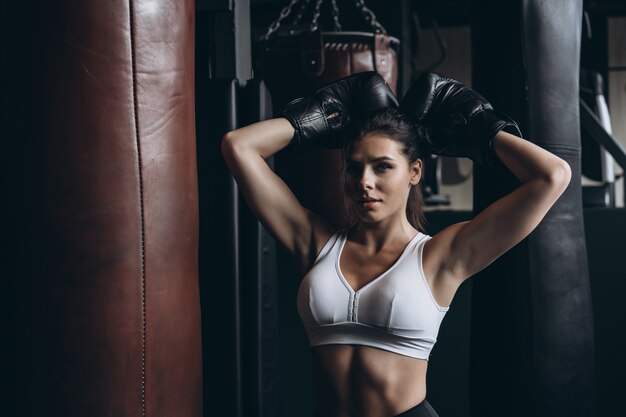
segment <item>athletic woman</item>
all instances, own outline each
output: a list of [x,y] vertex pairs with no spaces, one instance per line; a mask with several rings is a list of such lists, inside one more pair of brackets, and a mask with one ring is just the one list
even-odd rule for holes
[[[482,96],[455,80],[431,73],[421,75],[399,104],[384,80],[375,72],[364,72],[345,77],[320,89],[313,95],[290,102],[279,117],[246,126],[227,133],[221,142],[224,157],[250,208],[273,236],[295,257],[303,276],[298,293],[298,309],[312,347],[316,417],[433,417],[438,416],[426,399],[426,377],[429,354],[435,342],[441,322],[459,286],[530,234],[568,186],[571,175],[569,165],[557,156],[521,138],[516,123],[494,109]],[[454,224],[431,237],[424,232],[420,187],[424,159],[430,153],[455,157],[469,157],[476,163],[490,166],[498,159],[521,181],[518,188],[490,205],[471,220]],[[336,230],[324,218],[302,206],[289,188],[268,166],[265,159],[285,148],[294,153],[319,148],[342,149],[342,183],[351,226]]]

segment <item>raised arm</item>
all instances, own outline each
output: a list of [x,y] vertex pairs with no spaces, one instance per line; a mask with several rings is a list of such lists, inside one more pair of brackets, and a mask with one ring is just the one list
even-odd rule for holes
[[334,231],[330,225],[318,215],[303,207],[285,183],[266,163],[265,159],[286,147],[292,152],[304,152],[318,148],[339,148],[341,135],[352,118],[361,116],[369,111],[397,104],[395,97],[380,75],[373,72],[365,72],[342,78],[321,88],[312,96],[295,100],[285,106],[281,117],[252,124],[227,133],[223,138],[221,147],[224,158],[246,201],[255,215],[282,245],[297,258],[302,269],[306,270],[321,248]]
[[476,163],[491,166],[497,158],[521,181],[521,185],[512,192],[493,203],[471,220],[452,225],[433,236],[424,249],[424,255],[429,257],[428,268],[436,287],[446,288],[440,292],[447,294],[441,298],[450,300],[457,287],[466,279],[487,266],[530,234],[565,190],[571,178],[571,169],[565,161],[548,151],[522,138],[516,123],[505,115],[493,109],[490,103],[476,92],[454,80],[432,73],[423,75],[411,87],[402,101],[401,108],[413,117],[414,122],[421,127],[422,139],[432,153],[456,157],[469,157]]
[[518,188],[491,204],[470,221],[459,224],[441,232],[440,239],[446,242],[449,252],[445,261],[446,270],[451,272],[451,278],[462,281],[483,269],[530,234],[537,226],[567,187],[571,178],[571,171],[569,166],[564,160],[536,145],[507,132],[500,131],[493,140],[494,152],[522,183]]
[[252,124],[227,133],[222,140],[221,148],[224,158],[244,197],[253,213],[264,225],[274,238],[282,244],[298,261],[303,269],[311,251],[311,241],[315,241],[314,231],[318,231],[321,239],[326,235],[331,236],[332,229],[318,216],[303,207],[284,181],[269,167],[265,159],[289,145],[294,135],[294,129],[286,118],[276,118]]

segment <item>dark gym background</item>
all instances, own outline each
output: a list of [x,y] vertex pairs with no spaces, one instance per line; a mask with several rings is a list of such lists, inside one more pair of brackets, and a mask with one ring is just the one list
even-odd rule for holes
[[[218,144],[224,132],[271,115],[271,98],[253,77],[253,41],[260,36],[288,2],[284,0],[217,1],[197,0],[195,21],[196,133],[200,218],[200,260],[199,271],[202,318],[204,416],[267,417],[312,416],[312,400],[309,351],[296,310],[295,295],[299,281],[293,264],[249,213],[223,163]],[[37,138],[41,136],[40,70],[45,51],[41,29],[48,17],[36,4],[11,2],[2,5],[3,37],[2,186],[3,202],[1,233],[4,239],[2,323],[5,330],[3,349],[4,400],[0,413],[11,416],[49,416],[44,381],[47,377],[46,313],[37,277],[45,275],[41,262],[41,157]],[[626,264],[623,257],[626,216],[622,194],[617,207],[584,206],[584,228],[593,301],[595,341],[595,408],[597,416],[621,414],[626,370],[626,315],[621,307],[626,289]],[[406,43],[409,8],[413,7],[420,12],[423,37],[418,56],[421,69],[438,57],[431,24],[435,19],[448,45],[448,59],[435,69],[471,85],[472,78],[468,37],[474,3],[468,0],[414,1],[366,1],[387,30],[403,42],[402,53],[412,53]],[[427,397],[441,416],[470,417],[469,363],[470,359],[471,280],[461,287],[442,326],[429,368]],[[626,6],[622,0],[583,1],[592,33],[582,41],[581,66],[599,73],[605,81],[602,86],[614,124],[613,136],[626,143],[626,54],[622,45],[626,35]],[[453,196],[451,205],[429,208],[430,235],[450,224],[471,218],[471,174],[466,165],[444,160],[440,193]],[[406,91],[411,76],[406,58],[400,57],[398,91]],[[276,285],[267,285],[267,277],[279,277]],[[520,391],[520,402],[528,394]]]

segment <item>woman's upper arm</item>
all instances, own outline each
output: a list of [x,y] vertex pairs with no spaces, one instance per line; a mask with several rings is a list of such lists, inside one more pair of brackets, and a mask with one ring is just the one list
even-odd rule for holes
[[300,260],[305,261],[310,258],[311,251],[315,251],[316,247],[315,243],[321,233],[326,235],[330,230],[329,226],[318,216],[303,207],[284,181],[270,168],[262,156],[244,147],[234,146],[228,135],[223,138],[221,147],[224,158],[248,205],[257,218],[261,221],[268,230],[286,249]]
[[551,178],[536,178],[525,183],[509,194],[496,201],[482,211],[472,220],[455,224],[443,230],[433,237],[433,245],[437,246],[440,262],[438,272],[461,282],[486,267],[526,237],[534,230],[568,185],[571,174],[567,166],[562,170],[555,170],[555,175]]

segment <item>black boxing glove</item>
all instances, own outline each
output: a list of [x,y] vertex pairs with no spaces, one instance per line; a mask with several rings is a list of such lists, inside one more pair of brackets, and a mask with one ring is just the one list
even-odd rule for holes
[[389,107],[398,107],[397,99],[383,78],[376,71],[368,71],[354,74],[337,80],[318,89],[313,95],[296,99],[287,104],[280,115],[288,120],[295,129],[294,135],[286,150],[290,152],[306,152],[310,150],[322,148],[333,149],[342,148],[341,137],[347,126],[357,118],[366,117],[369,113]]
[[481,165],[492,166],[497,158],[492,148],[492,140],[501,129],[520,137],[521,133],[515,121],[503,113],[495,110],[487,100],[478,93],[457,81],[435,73],[425,73],[416,79],[402,100],[400,108],[413,122],[430,152],[437,155],[456,157],[466,157]]

